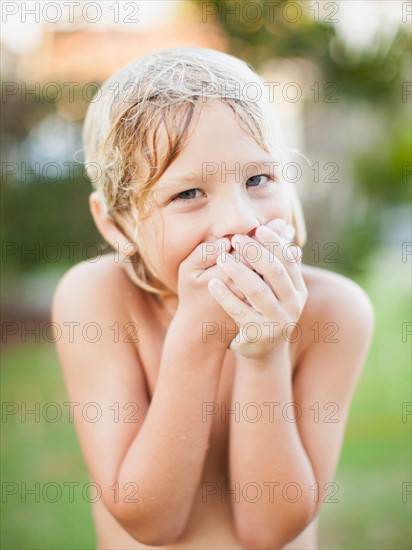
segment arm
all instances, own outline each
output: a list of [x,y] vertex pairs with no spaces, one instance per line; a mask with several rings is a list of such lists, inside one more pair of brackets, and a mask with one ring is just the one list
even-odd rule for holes
[[[239,482],[239,499],[232,499],[235,522],[239,538],[248,548],[280,548],[298,535],[313,517],[313,494],[309,488],[316,482],[312,466],[304,448],[294,419],[295,411],[294,406],[283,408],[287,404],[293,402],[291,366],[287,344],[279,348],[270,361],[255,361],[239,356],[236,361],[236,371],[232,399],[232,409],[237,405],[242,412],[237,423],[231,416],[229,457],[231,486]],[[255,487],[248,490],[249,482]],[[257,422],[252,420],[257,414]]]
[[[309,345],[292,383],[291,369],[281,330],[299,319],[308,294],[300,269],[300,261],[290,264],[276,251],[272,253],[265,249],[267,244],[287,243],[287,236],[259,228],[255,235],[262,244],[254,243],[260,253],[249,257],[249,250],[254,241],[246,236],[236,236],[231,240],[240,244],[242,257],[262,276],[263,281],[242,263],[223,256],[217,263],[249,300],[249,305],[239,300],[223,284],[221,293],[211,292],[227,313],[240,324],[239,338],[232,341],[231,347],[237,356],[232,408],[239,402],[240,407],[254,402],[269,414],[255,423],[247,422],[242,414],[239,422],[231,423],[230,450],[230,467],[231,483],[240,483],[241,497],[233,503],[234,518],[239,538],[244,545],[250,548],[279,548],[295,538],[317,514],[320,506],[313,494],[317,481],[324,491],[335,469],[343,437],[344,423],[357,377],[365,359],[373,328],[373,309],[367,296],[355,283],[337,275],[328,286],[329,294],[322,288],[315,300],[322,303],[316,310],[314,318],[319,321],[334,321],[341,328],[341,338],[333,349],[326,343]],[[332,426],[311,422],[307,411],[316,400],[322,404],[336,402],[340,408],[342,420]],[[307,414],[292,426],[283,418],[277,422],[270,422],[269,402],[282,405],[295,400],[298,410],[305,408]],[[296,483],[303,492],[295,503],[291,503],[289,495],[275,501],[275,486],[272,482],[281,484]],[[267,488],[266,494],[252,502],[242,491],[248,483],[259,483],[258,488]],[[246,327],[253,323],[259,334],[257,339],[248,339]],[[267,327],[276,326],[273,334]]]
[[139,487],[138,504],[133,505],[125,504],[119,513],[123,523],[137,539],[151,545],[166,544],[180,537],[187,523],[201,478],[207,452],[212,424],[202,421],[201,403],[215,400],[221,367],[225,351],[212,351],[198,338],[186,338],[189,332],[187,324],[172,321],[173,325],[168,332],[162,355],[159,374],[151,403],[137,437],[133,439],[122,462],[118,475],[119,486],[124,487],[132,479]]
[[[262,487],[262,499],[251,504],[241,497],[239,502],[233,504],[238,531],[249,548],[281,548],[296,537],[316,516],[325,500],[336,487],[332,485],[342,445],[352,395],[366,357],[373,332],[374,320],[373,308],[366,294],[354,283],[337,275],[329,295],[324,299],[325,305],[318,310],[319,320],[327,322],[333,321],[340,327],[334,342],[320,342],[309,345],[301,361],[292,385],[288,357],[280,353],[271,364],[260,364],[238,357],[233,400],[242,403],[258,402],[264,412],[258,423],[245,422],[244,414],[240,416],[240,422],[231,424],[230,466],[232,479],[240,482],[241,487],[253,480]],[[294,402],[298,421],[291,422],[280,414],[283,404]],[[292,489],[283,495],[282,487],[293,481],[301,486],[301,496],[296,503],[290,502],[298,493]],[[275,481],[281,484],[274,489],[273,503],[268,501],[269,494],[265,481]],[[274,407],[273,423],[269,422],[269,409],[262,404],[266,402],[280,402],[279,407]],[[320,417],[314,416],[313,403],[319,403]],[[288,418],[293,417],[293,408],[289,408]]]
[[[201,334],[190,337],[191,332],[179,317],[168,332],[162,353],[157,384],[151,404],[148,399],[144,370],[133,344],[127,343],[128,335],[124,329],[116,343],[110,329],[116,321],[122,329],[131,319],[124,314],[125,306],[124,280],[113,281],[113,275],[91,271],[92,266],[79,264],[69,271],[60,282],[54,294],[52,316],[54,322],[63,329],[66,322],[79,323],[74,339],[68,337],[68,331],[63,330],[57,346],[70,401],[79,405],[74,406],[74,421],[85,460],[94,480],[101,488],[103,502],[121,525],[136,539],[150,545],[167,544],[179,537],[187,521],[200,478],[208,447],[211,424],[202,422],[199,403],[214,400],[225,349],[213,351],[201,341]],[[81,334],[81,327],[91,321],[99,323],[103,336],[95,343],[86,341]],[[97,422],[90,422],[82,412],[84,404],[96,402],[103,414]],[[120,415],[116,421],[113,409],[115,403],[119,404]],[[133,308],[138,311],[143,304],[135,303]],[[116,499],[114,487],[119,488]],[[129,293],[127,300],[134,298]]]
[[[375,317],[373,306],[368,296],[356,283],[336,274],[331,275],[330,296],[325,296],[325,303],[318,316],[324,323],[333,321],[337,325],[338,331],[333,337],[336,342],[323,341],[309,345],[304,354],[294,381],[294,400],[299,408],[305,412],[298,421],[297,425],[302,441],[312,465],[318,485],[318,493],[311,493],[315,504],[315,515],[318,515],[323,504],[336,488],[335,498],[339,499],[339,487],[329,485],[333,482],[341,451],[352,398],[367,357],[374,331]],[[315,411],[313,405],[319,403],[319,416]]]

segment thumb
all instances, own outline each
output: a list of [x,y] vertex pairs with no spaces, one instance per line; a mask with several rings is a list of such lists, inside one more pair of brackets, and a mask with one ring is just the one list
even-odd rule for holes
[[206,241],[199,244],[191,255],[191,265],[193,269],[202,271],[216,264],[217,257],[223,252],[229,252],[231,244],[228,238],[224,238],[213,241]]

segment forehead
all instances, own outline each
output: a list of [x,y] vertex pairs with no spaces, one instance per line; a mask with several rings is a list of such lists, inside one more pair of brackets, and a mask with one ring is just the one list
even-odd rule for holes
[[[219,165],[225,164],[228,169],[238,163],[253,162],[269,155],[258,144],[230,107],[219,100],[214,100],[205,103],[195,114],[189,128],[187,143],[179,155],[159,180],[159,185],[163,180],[188,172],[200,172],[205,163],[215,163]],[[163,127],[159,133],[158,145],[162,152],[167,150],[167,136]]]

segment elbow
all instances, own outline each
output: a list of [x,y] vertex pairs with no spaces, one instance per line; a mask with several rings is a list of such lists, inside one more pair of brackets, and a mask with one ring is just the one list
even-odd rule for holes
[[244,522],[240,522],[237,530],[239,542],[246,548],[253,550],[267,550],[280,549],[292,541],[299,536],[314,518],[315,514],[315,504],[308,494],[308,498],[299,502],[297,507],[287,509],[287,514],[274,510],[273,518],[262,528],[262,522],[252,522],[244,517]]
[[150,546],[168,546],[177,542],[178,542],[182,535],[183,529],[173,527],[169,528],[165,528],[157,523],[157,525],[139,524],[136,521],[132,526],[124,521],[121,525],[136,541],[142,544]]
[[128,530],[128,533],[138,542],[145,545],[157,547],[162,546],[168,546],[177,542],[181,538],[181,533],[178,534],[166,532],[154,532],[136,533],[133,531]]
[[115,517],[121,526],[138,542],[150,546],[163,546],[170,545],[177,542],[181,537],[185,529],[185,523],[172,515],[168,515],[165,517],[160,513],[155,510],[145,513],[143,517],[139,517],[138,514],[117,510]]

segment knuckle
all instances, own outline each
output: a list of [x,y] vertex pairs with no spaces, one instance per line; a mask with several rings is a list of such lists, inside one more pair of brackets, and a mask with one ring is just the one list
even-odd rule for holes
[[275,263],[270,266],[269,272],[269,276],[278,277],[276,278],[281,277],[284,275],[285,271],[283,267],[280,263]]
[[244,310],[241,308],[236,306],[231,308],[230,309],[230,315],[239,319],[243,319],[243,318],[245,314]]
[[264,285],[258,285],[253,288],[250,292],[249,294],[251,298],[255,298],[264,297],[268,295],[269,288],[266,284]]

